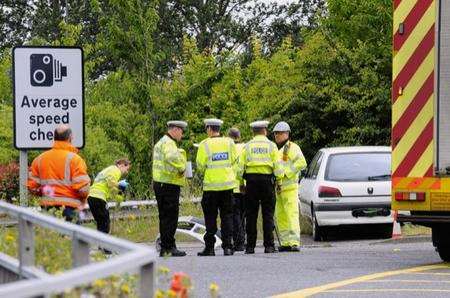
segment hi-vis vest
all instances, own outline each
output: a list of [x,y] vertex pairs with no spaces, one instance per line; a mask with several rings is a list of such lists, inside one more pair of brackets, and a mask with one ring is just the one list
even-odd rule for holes
[[93,184],[90,189],[89,196],[104,200],[108,200],[113,196],[113,192],[118,193],[118,182],[121,178],[122,174],[120,170],[116,165],[112,165],[102,170],[96,177]]
[[81,206],[81,202],[85,199],[89,191],[90,182],[90,178],[87,173],[87,167],[83,159],[76,153],[79,151],[68,142],[62,141],[55,141],[52,149],[41,154],[33,160],[30,170],[27,185],[31,191],[42,195],[40,202],[41,206],[67,206],[77,208]]
[[231,138],[225,137],[214,137],[203,140],[199,145],[196,161],[198,173],[203,174],[203,190],[208,191],[212,191],[231,190],[237,186],[236,172],[237,162],[237,155],[236,146]]
[[282,165],[284,170],[284,174],[282,180],[281,189],[282,191],[286,190],[298,189],[299,176],[302,169],[306,168],[307,165],[306,160],[299,146],[289,140],[284,146],[279,149],[279,159]]
[[278,151],[277,146],[264,135],[257,135],[252,140],[245,144],[243,151],[239,160],[239,168],[241,174],[264,174],[268,175],[273,174],[279,182],[283,175],[283,169],[278,158]]
[[186,180],[184,174],[187,160],[185,151],[177,147],[176,142],[168,136],[166,135],[161,138],[154,148],[153,155],[153,163],[152,167],[153,179],[156,182],[171,184],[182,186],[184,186]]

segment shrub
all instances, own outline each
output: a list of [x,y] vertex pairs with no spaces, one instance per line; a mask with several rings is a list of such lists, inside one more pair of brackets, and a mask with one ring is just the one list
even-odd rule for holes
[[4,165],[0,165],[0,199],[5,200],[11,202],[13,198],[18,197],[19,195],[19,165],[14,162]]

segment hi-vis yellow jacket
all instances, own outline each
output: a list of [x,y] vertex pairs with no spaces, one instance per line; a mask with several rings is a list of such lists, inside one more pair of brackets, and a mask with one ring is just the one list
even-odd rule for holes
[[157,182],[184,186],[186,181],[184,174],[186,167],[186,152],[182,149],[177,147],[176,143],[173,139],[166,135],[160,139],[154,148],[153,157],[153,165],[152,169],[153,175],[153,180]]
[[238,155],[237,156],[236,146],[231,138],[225,137],[213,137],[203,140],[199,145],[196,161],[198,172],[203,175],[203,191],[214,191],[231,190],[237,186],[236,174]]
[[121,171],[115,164],[104,169],[96,176],[93,184],[90,189],[89,194],[90,197],[93,197],[107,201],[109,199],[116,193],[118,193],[118,183],[122,175]]
[[287,141],[285,145],[279,149],[279,159],[282,165],[284,170],[284,174],[282,180],[281,191],[296,189],[298,189],[298,182],[300,173],[302,169],[306,168],[307,165],[306,160],[299,146],[291,141]]
[[283,168],[278,157],[278,150],[276,144],[271,141],[264,135],[256,135],[252,140],[246,143],[239,159],[239,175],[248,174],[264,174],[268,175],[273,174],[277,180],[277,184],[280,184],[283,176]]

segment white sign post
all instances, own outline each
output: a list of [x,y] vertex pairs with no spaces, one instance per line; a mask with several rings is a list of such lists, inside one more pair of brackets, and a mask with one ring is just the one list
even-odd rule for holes
[[73,145],[81,149],[84,145],[84,93],[83,54],[82,49],[77,47],[33,47],[24,46],[13,48],[13,81],[14,103],[14,146],[21,151],[20,176],[21,193],[21,205],[26,204],[26,188],[27,160],[26,151],[32,149],[47,149],[52,147],[54,139],[54,129],[61,124],[66,124],[70,126],[74,135]]

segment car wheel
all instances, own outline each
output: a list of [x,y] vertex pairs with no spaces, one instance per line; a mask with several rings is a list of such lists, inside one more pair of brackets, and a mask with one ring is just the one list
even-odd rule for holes
[[321,227],[318,224],[316,216],[314,211],[312,210],[312,231],[312,236],[314,241],[322,241],[323,236],[323,232]]
[[440,258],[445,262],[450,262],[450,246],[447,244],[443,245],[438,245],[437,248]]
[[392,224],[385,224],[387,225],[382,225],[380,231],[380,236],[385,239],[392,238],[393,226]]

